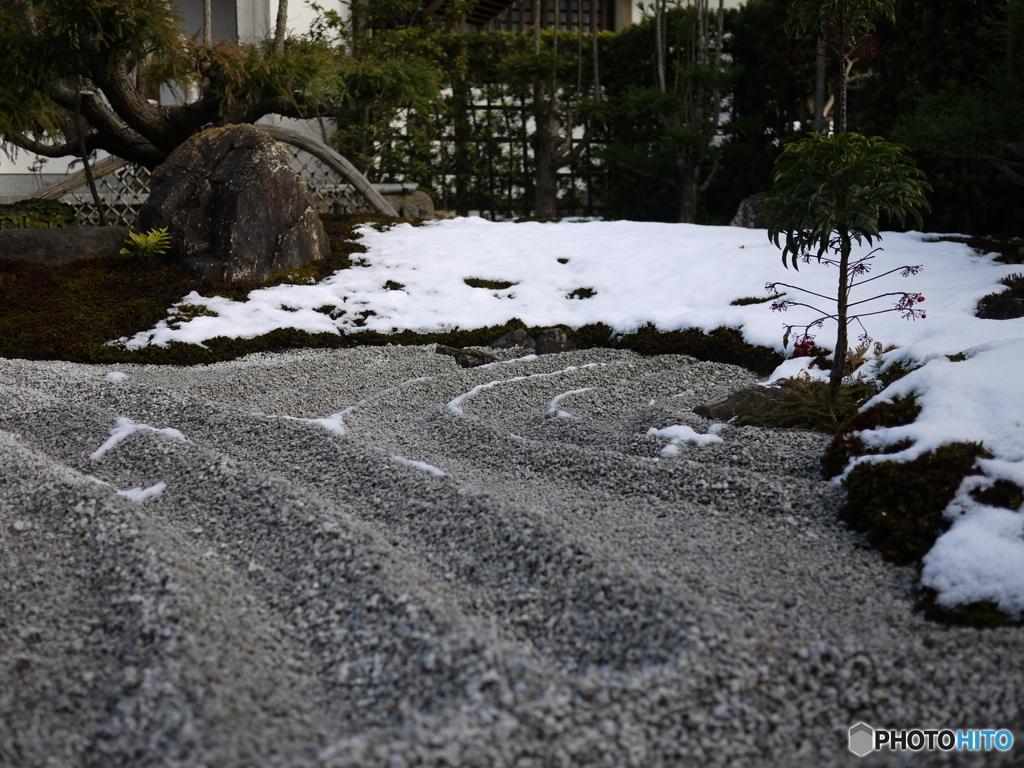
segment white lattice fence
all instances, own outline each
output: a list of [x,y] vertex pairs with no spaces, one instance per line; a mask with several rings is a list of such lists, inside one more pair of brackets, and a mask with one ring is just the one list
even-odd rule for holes
[[[144,168],[133,164],[123,164],[113,170],[95,178],[97,191],[104,205],[106,217],[109,223],[133,227],[139,208],[148,199],[150,172]],[[68,191],[58,199],[71,205],[82,224],[99,225],[100,219],[91,193],[87,184]]]

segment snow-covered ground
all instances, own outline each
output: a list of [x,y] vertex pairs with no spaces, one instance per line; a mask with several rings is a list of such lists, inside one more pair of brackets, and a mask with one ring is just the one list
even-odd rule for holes
[[[285,327],[315,332],[349,331],[366,311],[365,329],[386,332],[404,329],[425,332],[498,325],[516,316],[530,326],[604,324],[627,333],[649,322],[661,329],[734,327],[750,342],[783,350],[783,322],[802,325],[818,316],[798,306],[782,314],[771,311],[771,302],[732,307],[733,299],[767,296],[765,283],[786,282],[825,296],[835,295],[837,270],[812,263],[789,271],[763,230],[633,222],[494,223],[473,217],[432,223],[418,228],[402,224],[386,232],[363,229],[366,266],[340,272],[317,285],[284,285],[252,292],[245,303],[190,294],[180,305],[213,313],[176,322],[173,314],[153,329],[121,342],[132,348],[174,341],[200,343],[217,336],[252,337]],[[999,280],[1023,268],[999,263],[959,243],[935,242],[920,233],[885,233],[871,270],[874,276],[902,266],[922,265],[920,274],[904,278],[898,272],[864,286],[852,302],[880,293],[905,291],[924,295],[925,319],[905,320],[896,311],[864,318],[871,338],[895,349],[884,360],[909,359],[924,365],[880,394],[876,400],[914,391],[923,410],[913,425],[874,432],[871,443],[888,445],[910,437],[914,445],[883,460],[908,460],[949,441],[982,441],[995,458],[980,462],[987,479],[968,479],[947,512],[956,522],[924,559],[923,583],[937,589],[945,605],[990,598],[1009,611],[1024,612],[1024,514],[977,505],[967,494],[975,485],[1005,478],[1024,486],[1024,320],[981,320],[973,315],[979,298],[1002,289]],[[822,347],[832,347],[836,332],[833,322],[815,332]],[[513,284],[504,290],[470,287],[469,278]],[[791,360],[777,373],[791,375],[802,369],[804,360]],[[866,313],[891,307],[891,297],[862,307]],[[806,301],[807,295],[785,288],[788,299]],[[571,296],[577,289],[591,289],[590,299]],[[947,356],[964,352],[967,360],[952,363]],[[832,306],[814,298],[823,311]],[[861,332],[854,324],[851,340]]]

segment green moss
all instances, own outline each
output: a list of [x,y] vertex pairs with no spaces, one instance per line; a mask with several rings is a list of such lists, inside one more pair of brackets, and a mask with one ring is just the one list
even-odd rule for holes
[[869,454],[896,453],[908,446],[903,442],[883,449],[868,449],[856,432],[901,426],[912,423],[920,413],[921,409],[914,396],[903,397],[895,397],[892,402],[881,402],[863,412],[854,414],[840,426],[822,458],[822,472],[825,477],[833,477],[843,472],[851,459],[857,456]]
[[54,200],[36,199],[26,199],[10,204],[0,205],[0,229],[46,228],[44,229],[73,226],[78,224],[74,209],[66,203]]
[[586,299],[597,295],[597,292],[588,287],[581,287],[567,294],[566,298],[571,299]]
[[1007,290],[998,293],[994,293],[987,295],[978,301],[975,314],[979,316],[995,301],[1003,299],[1020,299],[1024,298],[1024,275],[1018,273],[1014,273],[1000,280],[1001,285],[1006,286]]
[[737,426],[755,426],[771,428],[799,428],[834,434],[840,425],[856,414],[858,408],[878,391],[871,383],[860,381],[842,386],[838,398],[831,398],[827,382],[796,378],[783,380],[779,384],[779,399],[777,407],[752,409],[739,415],[733,423]]
[[130,335],[149,328],[167,317],[167,309],[198,285],[179,268],[115,256],[77,261],[60,268],[20,261],[0,261],[0,272],[12,275],[12,279],[0,285],[0,356],[9,358],[66,360],[80,362],[103,362],[101,346],[105,340]]
[[[303,347],[335,347],[352,345],[342,334],[311,334],[285,328],[255,339],[213,339],[204,346],[173,344],[165,348],[147,348],[131,352],[104,344],[107,340],[132,336],[168,318],[168,310],[192,290],[242,301],[255,288],[287,282],[315,282],[341,269],[352,268],[363,248],[354,230],[361,224],[386,221],[382,216],[327,214],[321,217],[333,247],[330,256],[322,261],[278,273],[263,283],[202,285],[178,268],[164,263],[112,256],[98,259],[74,261],[61,268],[0,258],[0,356],[8,358],[65,360],[92,363],[135,362],[186,365],[230,360],[249,353]],[[179,322],[209,311],[205,309],[184,307],[176,314]],[[341,314],[334,306],[326,311]]]
[[314,334],[292,328],[282,328],[252,339],[238,339],[219,337],[208,340],[202,345],[172,342],[166,347],[148,346],[138,350],[130,351],[95,343],[88,350],[88,358],[84,362],[113,364],[120,363],[130,363],[185,366],[202,365],[231,360],[258,352],[278,352],[302,348],[320,348],[333,349],[351,347],[353,343],[343,334],[324,333]]
[[[629,349],[645,354],[684,354],[704,360],[739,365],[762,375],[768,375],[784,361],[784,355],[768,347],[751,345],[744,340],[741,333],[736,329],[721,327],[708,333],[696,328],[666,332],[660,331],[651,323],[633,333],[620,336],[612,346]],[[569,334],[575,342],[576,336]]]
[[785,295],[786,294],[776,294],[765,297],[743,297],[735,299],[729,303],[732,306],[745,306],[761,304],[773,301]]
[[984,236],[955,236],[949,235],[927,240],[927,242],[956,242],[963,243],[974,249],[981,254],[997,253],[996,261],[1008,264],[1024,264],[1024,239],[1018,238],[1007,238],[1003,239]]
[[967,358],[966,354],[962,352],[954,354],[945,356],[952,362],[961,362],[966,360]]
[[838,516],[853,529],[865,533],[869,542],[879,550],[886,559],[903,565],[917,562],[931,549],[937,538],[950,527],[951,521],[942,514],[952,500],[964,477],[980,473],[976,468],[977,459],[991,456],[979,443],[953,443],[927,453],[915,460],[904,462],[889,461],[859,464],[846,478],[847,498]]
[[965,626],[979,628],[1017,627],[1024,626],[1024,620],[1010,616],[1000,611],[996,603],[986,600],[949,607],[939,605],[937,601],[938,593],[934,590],[926,587],[921,590],[922,594],[914,608],[930,620],[956,626]]
[[1024,489],[1012,481],[998,478],[991,486],[983,489],[976,489],[970,492],[971,497],[980,503],[995,507],[999,507],[1017,511],[1024,502]]
[[394,291],[401,291],[405,289],[407,285],[391,280],[385,282],[383,289]]
[[462,281],[470,287],[494,290],[503,290],[518,284],[517,282],[499,281],[475,278],[466,278]]
[[897,360],[888,365],[882,370],[877,373],[877,378],[884,389],[896,381],[900,380],[913,371],[918,370],[921,366],[911,361]]
[[355,344],[371,346],[383,346],[388,344],[405,345],[419,345],[440,344],[456,348],[472,346],[487,346],[505,333],[517,329],[523,329],[535,337],[544,329],[530,328],[517,318],[512,318],[506,324],[475,329],[463,330],[456,328],[452,331],[433,333],[418,333],[408,330],[390,334],[386,334],[374,331],[364,331],[350,334],[349,338]]

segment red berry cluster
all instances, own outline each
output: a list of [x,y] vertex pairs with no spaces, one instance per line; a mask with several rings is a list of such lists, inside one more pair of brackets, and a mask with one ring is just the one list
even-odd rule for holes
[[811,356],[813,354],[814,342],[809,340],[803,340],[805,341],[796,342],[794,346],[794,356],[797,357]]

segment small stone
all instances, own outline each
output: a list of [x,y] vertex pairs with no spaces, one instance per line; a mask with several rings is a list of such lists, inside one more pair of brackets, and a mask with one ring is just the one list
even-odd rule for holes
[[495,362],[496,358],[492,355],[479,349],[471,348],[458,349],[439,344],[435,350],[437,354],[442,354],[454,357],[458,365],[463,368],[471,368]]
[[576,344],[570,340],[568,336],[564,330],[556,327],[547,329],[537,338],[536,345],[536,353],[540,355],[560,353],[576,349]]
[[524,329],[515,329],[504,334],[490,344],[490,347],[496,349],[507,349],[513,347],[520,347],[531,350],[535,349],[537,344],[533,337],[528,334]]

